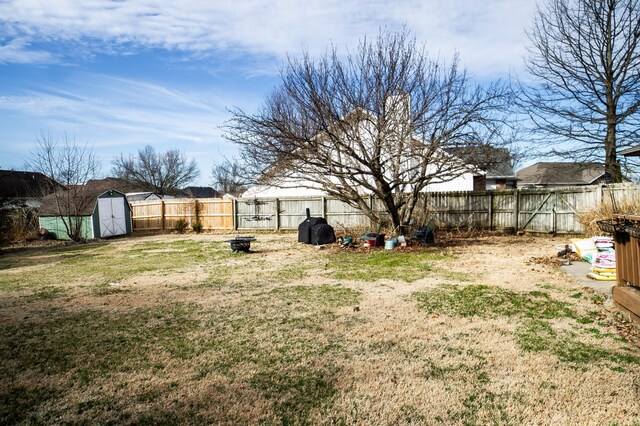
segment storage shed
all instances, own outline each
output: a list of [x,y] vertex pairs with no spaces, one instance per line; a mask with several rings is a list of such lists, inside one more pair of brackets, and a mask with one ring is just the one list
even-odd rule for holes
[[[112,189],[95,193],[88,191],[77,198],[78,213],[71,219],[81,221],[82,236],[86,239],[103,238],[120,235],[128,235],[133,232],[131,207],[124,193]],[[69,239],[68,235],[57,205],[55,195],[52,194],[44,199],[39,213],[40,221],[40,228],[44,228],[53,233],[60,239]]]

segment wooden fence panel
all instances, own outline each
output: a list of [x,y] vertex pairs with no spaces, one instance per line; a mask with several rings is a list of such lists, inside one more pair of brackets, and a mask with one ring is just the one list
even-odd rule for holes
[[166,200],[138,201],[129,202],[132,208],[133,225],[134,231],[152,231],[173,229],[178,220],[183,219],[191,226],[199,218],[205,230],[229,230],[233,229],[234,220],[233,215],[233,201],[221,199],[168,199]]
[[181,219],[185,220],[188,224],[190,228],[196,220],[196,199],[170,199],[168,200],[163,200],[165,209],[164,213],[165,229],[170,229],[174,228],[177,222]]
[[278,219],[277,215],[278,207],[278,199],[238,199],[236,202],[236,229],[241,230],[274,230],[278,229]]
[[133,227],[134,231],[146,231],[163,230],[163,204],[161,200],[154,200],[152,201],[139,201],[131,202],[133,223]]
[[297,229],[299,224],[306,219],[306,209],[309,208],[312,217],[324,217],[324,203],[323,198],[314,197],[316,198],[279,198],[279,229],[292,230]]
[[500,191],[489,195],[490,199],[491,213],[489,226],[486,228],[493,230],[501,230],[516,227],[514,213],[516,204],[517,192],[513,191]]
[[198,199],[198,218],[199,218],[204,230],[230,230],[234,228],[233,205],[233,201],[225,199]]

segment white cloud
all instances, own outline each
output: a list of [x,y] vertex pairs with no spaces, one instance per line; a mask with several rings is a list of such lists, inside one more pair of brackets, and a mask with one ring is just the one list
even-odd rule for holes
[[14,38],[4,45],[0,44],[0,63],[34,64],[48,64],[58,62],[58,58],[46,51],[29,49],[29,44],[27,40],[23,38]]
[[409,29],[415,31],[420,41],[426,41],[432,54],[442,53],[447,58],[455,48],[460,51],[466,63],[477,73],[506,72],[510,66],[518,66],[525,39],[523,29],[530,21],[535,2],[528,0],[454,0],[393,1],[377,0],[350,1],[346,0],[270,0],[219,1],[183,0],[177,3],[158,0],[117,1],[98,0],[11,0],[0,3],[0,20],[6,34],[17,33],[34,40],[53,41],[63,40],[81,44],[98,39],[107,44],[105,50],[121,44],[178,50],[196,55],[244,55],[281,58],[287,53],[295,54],[304,48],[316,54],[324,50],[331,41],[341,46],[353,46],[364,34],[375,35],[380,27],[398,28],[406,22]]

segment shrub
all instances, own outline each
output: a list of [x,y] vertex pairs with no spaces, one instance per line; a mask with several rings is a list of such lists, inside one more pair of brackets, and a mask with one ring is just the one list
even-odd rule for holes
[[630,197],[620,200],[616,200],[615,206],[614,210],[614,204],[607,195],[597,207],[588,211],[581,213],[577,216],[578,220],[585,230],[585,235],[588,236],[600,235],[603,233],[597,225],[597,221],[613,218],[613,214],[620,213],[627,213],[627,214],[640,212],[640,200],[636,197]]
[[199,219],[194,224],[193,222],[192,228],[195,233],[201,233],[203,229],[203,226]]
[[184,234],[189,226],[188,222],[184,219],[180,218],[176,222],[173,228],[174,231],[180,234]]

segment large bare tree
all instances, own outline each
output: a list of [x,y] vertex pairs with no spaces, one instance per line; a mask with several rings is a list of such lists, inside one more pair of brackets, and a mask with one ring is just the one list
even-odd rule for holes
[[36,138],[36,149],[31,155],[28,165],[33,170],[41,173],[56,183],[52,185],[47,183],[47,193],[53,189],[53,193],[42,201],[50,203],[61,219],[69,238],[74,241],[83,240],[82,217],[88,206],[95,202],[95,198],[87,194],[88,189],[86,183],[91,179],[95,178],[100,169],[100,163],[94,156],[92,148],[87,144],[82,145],[77,143],[75,139],[65,134],[58,137],[43,132]]
[[194,181],[200,175],[195,159],[188,160],[185,155],[176,149],[160,152],[156,152],[152,146],[148,145],[138,151],[137,156],[130,156],[126,157],[122,154],[113,161],[113,173],[118,177],[129,181],[135,184],[142,190],[156,192],[163,195],[173,195],[182,187]]
[[604,160],[605,170],[615,183],[622,180],[621,168],[617,154],[618,150],[638,140],[640,95],[640,2],[636,0],[550,0],[538,8],[533,26],[529,33],[531,44],[526,62],[527,69],[535,81],[527,89],[522,85],[520,99],[542,142],[551,142],[551,153],[580,161]]
[[364,39],[355,50],[341,56],[335,47],[317,60],[305,53],[298,59],[290,58],[281,75],[282,82],[266,99],[258,113],[250,114],[237,108],[232,110],[233,117],[227,124],[225,137],[239,145],[244,160],[265,183],[276,186],[294,184],[323,189],[328,194],[359,208],[376,222],[385,219],[370,204],[367,193],[382,201],[387,216],[395,227],[408,223],[423,191],[431,182],[451,180],[469,171],[468,160],[474,156],[474,148],[481,148],[500,137],[498,108],[506,94],[497,83],[483,87],[473,84],[456,56],[448,65],[430,58],[424,49],[405,31],[399,33],[382,32],[376,39]]

